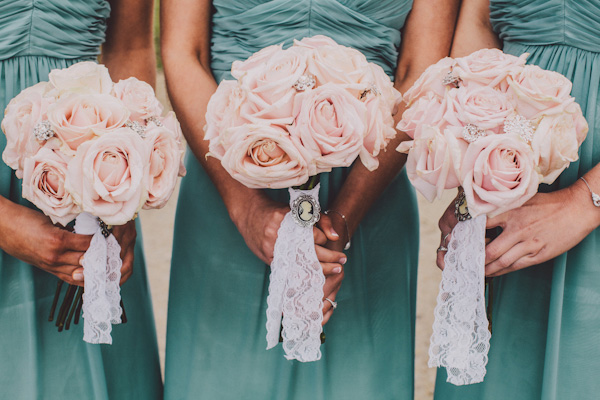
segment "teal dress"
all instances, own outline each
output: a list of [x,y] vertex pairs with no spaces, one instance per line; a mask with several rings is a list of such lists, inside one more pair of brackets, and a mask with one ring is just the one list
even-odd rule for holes
[[[574,248],[551,261],[494,279],[495,297],[493,313],[493,332],[487,374],[483,383],[466,387],[456,387],[446,383],[446,370],[438,370],[435,399],[444,400],[532,400],[597,399],[600,392],[600,274],[600,230],[596,229]],[[600,86],[600,0],[492,0],[490,8],[491,23],[503,43],[505,52],[516,55],[529,52],[529,63],[561,73],[573,82],[572,94],[580,105],[589,124],[589,133],[580,150],[580,159],[563,172],[558,183],[551,188],[542,186],[542,190],[553,190],[571,185],[600,161],[600,129],[598,119]]]
[[[195,158],[189,157],[187,161],[188,176],[182,182],[176,220],[168,316],[165,397],[169,399],[196,399],[293,400],[412,399],[415,307],[418,245],[418,214],[414,193],[405,175],[399,174],[364,218],[352,239],[344,281],[336,299],[339,305],[325,329],[327,336],[320,361],[307,363],[286,360],[281,346],[266,351],[266,302],[270,269],[249,250],[231,220],[221,197]],[[369,60],[382,66],[390,76],[394,76],[400,42],[400,31],[413,3],[409,0],[251,0],[245,1],[215,0],[212,21],[212,70],[217,82],[228,77],[233,60],[244,59],[262,48],[277,43],[291,44],[292,40],[320,34],[330,36],[339,43],[362,51]],[[326,210],[339,191],[349,170],[337,169],[321,177],[320,202]],[[269,191],[273,198],[288,204],[287,190]]]
[[[59,333],[53,323],[47,321],[58,278],[42,270],[24,263],[0,250],[0,398],[15,400],[93,399],[98,400],[162,399],[162,388],[154,324],[140,236],[136,251],[134,274],[123,287],[122,294],[129,322],[113,328],[113,345],[91,345],[83,342],[83,323],[72,325],[70,330]],[[95,60],[105,36],[106,21],[111,11],[107,0],[11,0],[0,2],[0,110],[4,110],[9,101],[24,88],[48,79],[49,70],[66,67],[81,60]],[[21,198],[21,183],[8,166],[0,162],[0,194],[14,202],[30,205]],[[4,149],[6,142],[4,134],[0,134],[0,152]]]

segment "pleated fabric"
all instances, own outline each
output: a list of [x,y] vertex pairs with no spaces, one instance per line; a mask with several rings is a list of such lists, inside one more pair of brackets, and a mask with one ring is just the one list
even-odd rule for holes
[[[47,321],[58,278],[37,268],[26,264],[1,251],[0,256],[0,398],[15,400],[93,399],[103,400],[162,399],[162,388],[155,330],[140,234],[136,251],[133,277],[123,286],[122,294],[129,323],[113,327],[113,345],[91,345],[83,342],[83,322],[59,333],[53,323]],[[0,110],[4,110],[9,101],[24,88],[48,79],[49,70],[66,67],[78,61],[95,60],[99,45],[103,42],[106,23],[110,8],[106,0],[76,0],[24,1],[0,1]],[[21,198],[21,183],[7,165],[0,163],[0,194],[12,201],[34,207]],[[5,136],[0,134],[0,152],[4,149],[6,142]]]
[[[494,279],[496,295],[493,313],[493,331],[487,377],[483,383],[467,387],[454,387],[446,382],[446,372],[439,369],[436,386],[436,400],[493,400],[498,399],[527,400],[534,399],[551,400],[596,398],[600,392],[600,292],[600,232],[595,230],[573,249],[551,261]],[[590,128],[588,135],[580,150],[580,160],[570,165],[552,187],[542,185],[541,190],[548,191],[569,186],[600,161],[600,140],[594,137],[600,133],[598,114],[600,82],[600,1],[573,0],[492,1],[490,10],[494,28],[504,40],[504,51],[516,55],[529,52],[529,63],[563,74],[573,82],[572,94],[581,106]]]
[[[320,362],[305,363],[285,360],[281,347],[266,351],[266,300],[268,289],[269,268],[250,251],[231,220],[220,196],[196,159],[187,158],[188,175],[182,182],[176,220],[169,303],[165,392],[166,399],[274,399],[350,400],[355,399],[413,399],[414,328],[418,245],[418,215],[415,195],[405,175],[400,174],[371,209],[354,235],[345,268],[345,278],[337,297],[338,307],[325,329],[327,337]],[[411,1],[367,1],[303,0],[245,1],[219,0],[213,2],[212,37],[212,69],[217,82],[228,76],[232,61],[246,58],[263,47],[278,43],[291,44],[292,40],[319,34],[328,35],[341,44],[358,49],[392,75],[395,70],[400,42],[400,30],[411,7]],[[321,176],[320,202],[326,210],[339,191],[349,170],[340,168]],[[287,203],[289,198],[286,190],[273,190],[268,193],[275,199]]]

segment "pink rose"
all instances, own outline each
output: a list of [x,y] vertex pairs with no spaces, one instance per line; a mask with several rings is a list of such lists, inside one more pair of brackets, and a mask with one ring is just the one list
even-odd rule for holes
[[538,66],[532,65],[527,65],[520,72],[510,76],[507,79],[509,87],[509,94],[513,95],[517,112],[528,119],[535,119],[543,115],[557,114],[563,112],[568,105],[575,101],[570,95],[572,84],[567,78],[557,72],[544,70]]
[[322,35],[318,35],[310,37],[306,37],[299,41],[294,39],[294,46],[301,46],[311,48],[316,48],[326,46],[336,46],[338,45],[334,40],[329,37]]
[[443,119],[446,109],[447,102],[445,98],[440,98],[431,92],[415,100],[410,106],[404,110],[401,121],[397,124],[397,129],[405,133],[413,139],[419,138],[417,133],[422,125],[429,125],[435,127],[439,127],[442,131],[447,122]]
[[415,82],[411,88],[404,93],[404,100],[409,107],[410,105],[419,98],[426,95],[431,91],[436,97],[443,98],[449,87],[443,83],[443,81],[447,74],[452,71],[452,69],[455,64],[455,60],[449,57],[445,57],[427,68]]
[[536,170],[533,150],[517,136],[501,134],[502,135],[492,135],[481,138],[469,145],[463,158],[460,178],[465,194],[470,214],[474,217],[484,214],[491,216],[498,215],[506,211],[519,207],[536,194],[541,178]]
[[365,56],[357,50],[347,47],[339,45],[325,45],[317,47],[312,51],[308,60],[308,69],[309,73],[315,76],[317,86],[332,83],[343,85],[354,94],[357,98],[364,89],[364,84],[365,76],[370,72],[369,68],[369,64]]
[[240,80],[240,84],[246,95],[245,101],[241,106],[240,117],[253,123],[261,123],[265,122],[281,125],[291,124],[293,121],[291,117],[294,98],[297,92],[293,85],[306,71],[307,50],[299,47],[292,47],[288,49],[276,52],[260,67],[248,71]]
[[230,128],[233,132],[232,145],[228,148],[221,161],[223,166],[230,174],[234,178],[250,188],[285,188],[300,185],[306,182],[309,177],[307,161],[302,153],[294,144],[285,130],[276,126],[247,124],[236,128]]
[[467,146],[466,142],[456,140],[452,135],[444,134],[436,127],[423,125],[421,138],[410,141],[403,141],[397,149],[397,151],[408,154],[406,165],[407,176],[418,191],[422,193],[427,200],[432,201],[436,198],[440,198],[444,190],[458,187],[460,184],[453,165],[452,155],[463,152]]
[[234,78],[239,79],[243,77],[248,71],[253,70],[264,68],[267,61],[274,55],[282,50],[282,44],[278,45],[273,45],[266,47],[255,53],[246,60],[242,61],[238,60],[233,62],[231,72],[231,74]]
[[535,158],[540,172],[543,176],[542,183],[552,184],[570,163],[576,161],[579,157],[578,150],[581,143],[578,138],[574,115],[565,113],[556,115],[546,116],[541,119],[535,132],[531,145],[533,149]]
[[175,188],[182,160],[183,153],[172,131],[164,127],[154,126],[146,130],[145,142],[149,145],[151,149],[149,163],[148,186],[148,199],[142,208],[146,209],[161,208],[167,203]]
[[94,95],[73,95],[61,99],[48,108],[48,119],[57,135],[65,145],[64,150],[68,152],[70,148],[73,152],[84,142],[124,126],[129,117],[130,113],[122,102],[112,96],[104,94]]
[[103,65],[90,61],[75,63],[68,68],[52,70],[49,74],[49,80],[55,88],[53,92],[57,97],[61,97],[66,93],[95,94],[109,94],[113,88],[113,84],[107,68]]
[[67,180],[65,187],[72,195],[75,202],[81,206],[82,210],[100,218],[109,225],[122,225],[134,218],[148,198],[148,191],[147,186],[150,154],[148,146],[140,136],[127,128],[122,128],[102,136],[95,140],[85,142],[78,147],[75,157],[68,164]]
[[326,84],[313,90],[298,95],[294,107],[295,123],[288,127],[294,141],[298,146],[306,149],[312,161],[309,166],[311,176],[323,172],[329,172],[332,168],[351,165],[363,148],[363,140],[367,132],[367,123],[366,108],[364,104],[338,85],[332,84]]
[[359,154],[361,161],[366,168],[371,171],[376,169],[379,164],[377,157],[382,149],[383,151],[390,140],[396,136],[396,131],[394,127],[394,123],[393,112],[395,107],[395,103],[389,104],[381,93],[368,92],[362,100],[366,107],[367,122],[366,133],[363,142],[363,146]]
[[468,124],[476,125],[479,128],[490,132],[496,134],[502,133],[504,121],[509,117],[514,114],[514,108],[507,95],[499,91],[488,86],[471,86],[463,86],[457,89],[449,91],[447,97],[448,102],[446,112],[443,118],[450,124],[456,126],[464,126]]
[[23,177],[24,158],[32,156],[41,148],[42,144],[36,140],[33,132],[35,127],[38,123],[42,122],[52,99],[44,96],[51,87],[47,82],[42,82],[24,90],[10,101],[5,111],[5,115],[1,125],[2,130],[6,136],[7,140],[6,146],[2,155],[3,161],[10,167],[16,171],[16,175],[19,179]]
[[178,176],[182,177],[186,175],[186,169],[184,165],[184,160],[183,155],[184,155],[186,146],[180,124],[175,115],[174,111],[169,111],[165,117],[161,121],[163,127],[169,130],[172,135],[175,139],[177,143],[180,150],[181,155],[181,159],[179,167]]
[[125,105],[131,113],[130,120],[145,124],[146,120],[153,117],[158,118],[162,114],[163,106],[156,97],[154,90],[151,85],[134,77],[131,77],[125,80],[121,80],[115,84],[113,90],[116,98],[120,99]]
[[227,80],[223,80],[218,86],[216,91],[211,97],[208,104],[205,118],[206,122],[204,129],[205,134],[204,139],[210,141],[209,146],[209,150],[212,156],[221,159],[230,143],[226,138],[228,128],[240,125],[247,122],[240,115],[242,106],[245,99],[245,92],[241,90],[236,81]]
[[528,54],[524,54],[519,57],[503,53],[500,49],[481,49],[467,56],[456,59],[456,66],[453,70],[453,74],[459,77],[465,86],[474,84],[493,87],[502,91],[506,91],[506,80],[509,75],[520,71],[525,64]]
[[39,209],[52,219],[52,223],[59,223],[65,226],[77,216],[81,211],[65,188],[65,180],[67,169],[68,158],[59,152],[54,151],[50,148],[44,147],[39,150],[33,157],[29,157],[25,161],[23,176],[23,197],[31,202]]

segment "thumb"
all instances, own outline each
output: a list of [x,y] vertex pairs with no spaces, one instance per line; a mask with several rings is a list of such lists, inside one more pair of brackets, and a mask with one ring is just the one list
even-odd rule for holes
[[326,236],[329,241],[335,241],[339,240],[339,234],[334,230],[332,222],[331,217],[325,214],[321,214],[321,217],[319,222],[319,226]]

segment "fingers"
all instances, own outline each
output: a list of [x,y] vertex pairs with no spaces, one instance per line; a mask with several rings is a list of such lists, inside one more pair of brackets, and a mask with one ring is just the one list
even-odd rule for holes
[[446,251],[437,251],[437,256],[436,263],[439,269],[443,271],[445,267],[445,263],[444,258],[446,254]]
[[58,235],[63,249],[69,250],[77,252],[85,252],[89,247],[92,239],[92,235],[84,235],[72,233],[65,230],[61,230],[62,234]]
[[519,236],[514,234],[510,234],[506,229],[496,238],[486,245],[486,256],[485,260],[486,266],[502,257],[521,241]]
[[322,263],[338,263],[343,265],[347,262],[347,258],[344,253],[328,249],[322,246],[316,245],[315,249],[318,260]]
[[330,319],[333,314],[333,309],[331,309],[324,313],[323,317],[322,326],[326,324]]
[[321,214],[321,217],[318,224],[321,229],[326,236],[327,240],[334,241],[340,240],[339,239],[339,235],[335,229],[333,227],[332,221],[329,215],[323,214]]
[[495,260],[486,265],[485,270],[486,276],[494,276],[498,274],[498,272],[503,271],[503,273],[507,273],[509,268],[520,258],[529,254],[529,250],[525,242],[521,242],[512,247],[505,252]]
[[120,285],[123,285],[131,276],[133,272],[134,254],[134,249],[132,246],[126,253],[123,258],[123,262],[121,270],[121,276]]
[[342,272],[342,265],[338,263],[321,263],[321,265],[323,269],[323,273],[326,277],[338,274]]
[[315,226],[313,228],[313,236],[315,244],[320,245],[322,246],[326,244],[327,240],[327,236],[323,233],[323,231]]
[[[72,273],[68,272],[64,272],[58,271],[56,272],[52,272],[52,274],[58,277],[58,278],[71,285],[83,286],[84,284],[83,280],[79,281],[74,279],[73,280]],[[73,266],[63,266],[65,267],[60,269],[63,270],[67,270]]]

